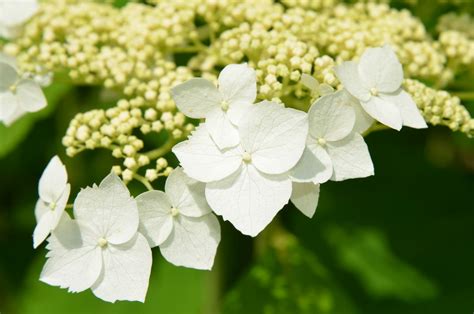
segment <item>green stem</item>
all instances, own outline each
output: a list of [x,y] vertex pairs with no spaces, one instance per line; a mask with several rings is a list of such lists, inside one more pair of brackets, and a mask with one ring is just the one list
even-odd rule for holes
[[151,160],[156,159],[163,156],[171,151],[172,148],[178,141],[172,137],[169,137],[167,141],[161,146],[160,147],[150,151],[144,154]]
[[73,204],[67,204],[66,207],[66,209],[72,209],[73,208]]
[[462,100],[474,100],[474,92],[451,92],[450,91],[451,95],[458,97]]
[[148,180],[144,177],[140,175],[135,173],[133,176],[133,178],[141,183],[150,191],[154,190],[154,189]]

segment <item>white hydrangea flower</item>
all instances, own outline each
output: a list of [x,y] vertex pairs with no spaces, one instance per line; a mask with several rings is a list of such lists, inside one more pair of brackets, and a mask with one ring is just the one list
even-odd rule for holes
[[309,89],[315,97],[327,95],[333,93],[334,91],[333,87],[328,84],[325,83],[319,84],[318,80],[312,76],[305,73],[304,72],[301,76],[301,83]]
[[299,210],[306,216],[311,219],[314,216],[319,200],[320,184],[315,184],[311,182],[293,182],[292,187],[292,193],[290,199],[293,204]]
[[205,184],[188,177],[181,168],[176,168],[169,176],[165,185],[165,193],[161,191],[152,191],[146,192],[137,197],[138,206],[140,217],[140,232],[145,235],[151,247],[159,246],[164,258],[175,265],[193,268],[210,270],[213,265],[217,247],[220,241],[220,226],[216,217],[212,212],[205,199]]
[[256,72],[246,64],[230,64],[221,71],[218,80],[218,88],[208,80],[200,78],[194,78],[172,89],[173,98],[179,110],[189,117],[194,118],[206,118],[207,129],[215,143],[222,149],[236,146],[239,142],[239,134],[236,126],[244,113],[254,102],[256,98]]
[[233,148],[222,150],[218,148],[211,138],[207,129],[207,123],[201,124],[187,141],[178,144],[173,149],[187,175],[201,182],[206,182],[206,198],[213,211],[232,223],[241,232],[248,235],[255,236],[268,225],[281,208],[288,202],[292,192],[292,184],[288,172],[298,162],[304,149],[308,130],[307,116],[304,112],[292,109],[284,108],[274,103],[265,101],[251,107],[242,118],[239,124],[240,145]]
[[353,61],[345,62],[336,68],[335,72],[339,79],[350,93],[359,100],[365,111],[376,120],[396,130],[400,130],[403,125],[415,128],[426,128],[427,126],[416,105],[409,94],[402,89],[403,75],[403,71],[402,66],[398,60],[396,55],[389,45],[384,45],[383,47],[375,48],[367,48],[361,57],[359,63]]
[[74,203],[74,212],[75,220],[71,220],[65,213],[59,225],[48,240],[48,259],[40,276],[40,280],[48,284],[65,288],[72,292],[80,292],[90,288],[97,297],[109,302],[120,300],[139,301],[144,302],[148,286],[152,262],[152,256],[150,247],[145,237],[138,232],[139,216],[136,201],[131,197],[127,188],[115,174],[111,173],[98,186],[88,187],[79,193]]
[[14,65],[3,57],[0,61],[0,121],[8,126],[27,112],[36,112],[46,107],[47,103],[46,99],[39,85],[33,80],[26,78],[21,78],[18,73]]
[[39,8],[37,0],[0,0],[0,37],[11,39],[16,37],[20,34],[23,24],[28,20],[34,15],[35,15]]
[[339,181],[347,179],[367,177],[374,174],[373,164],[367,147],[361,135],[354,131],[354,126],[356,118],[355,110],[348,100],[349,95],[343,90],[321,97],[312,105],[308,113],[309,131],[305,149],[299,163],[291,170],[292,179],[297,182],[304,182],[323,183],[329,180]]
[[37,224],[33,234],[33,244],[34,248],[37,248],[57,226],[66,207],[70,192],[70,184],[67,183],[68,180],[66,168],[61,161],[58,156],[54,156],[45,169],[39,181],[39,195],[40,197],[36,204],[35,213]]

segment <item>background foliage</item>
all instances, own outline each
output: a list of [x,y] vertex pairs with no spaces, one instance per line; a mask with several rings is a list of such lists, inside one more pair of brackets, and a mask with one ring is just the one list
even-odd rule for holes
[[[322,186],[320,203],[314,218],[309,220],[291,207],[280,213],[276,222],[255,240],[239,234],[227,223],[222,222],[223,234],[214,271],[204,272],[175,267],[165,262],[155,249],[155,262],[146,304],[127,303],[107,304],[97,299],[89,292],[74,295],[37,281],[44,261],[45,249],[33,251],[31,236],[34,225],[33,209],[37,195],[37,181],[50,157],[58,152],[70,171],[70,181],[75,188],[97,182],[110,170],[111,157],[98,151],[84,153],[73,159],[67,158],[61,145],[61,138],[75,113],[96,107],[93,88],[55,84],[46,90],[49,106],[47,110],[24,117],[11,128],[0,127],[0,313],[167,313],[329,313],[339,314],[412,313],[471,313],[474,309],[474,251],[471,246],[474,239],[474,214],[472,196],[474,189],[474,143],[463,135],[451,133],[447,128],[437,127],[422,131],[405,129],[401,132],[385,131],[371,134],[367,139],[376,169],[376,176],[368,179],[329,183]],[[452,4],[419,1],[415,6],[396,1],[395,6],[408,6],[430,29],[436,17],[450,10],[472,10],[472,3],[468,1]],[[473,103],[465,103],[472,113]]]

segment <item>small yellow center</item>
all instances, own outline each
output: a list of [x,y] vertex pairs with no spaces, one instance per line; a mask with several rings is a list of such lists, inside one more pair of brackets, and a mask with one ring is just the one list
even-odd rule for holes
[[317,141],[318,144],[322,146],[324,146],[328,143],[327,142],[324,138],[318,138]]
[[221,109],[225,112],[229,109],[229,105],[227,101],[226,102],[225,100],[221,102]]
[[100,237],[97,243],[99,247],[103,248],[107,246],[108,242],[105,238],[102,237],[101,239]]
[[171,210],[171,215],[174,217],[178,215],[179,213],[179,212],[178,208],[174,207],[172,207]]
[[246,163],[248,163],[252,161],[252,157],[248,152],[244,152],[242,155],[242,160]]
[[378,92],[377,88],[373,87],[370,89],[370,94],[373,96],[378,96],[379,92]]
[[51,202],[49,205],[49,207],[52,211],[53,210],[56,208],[57,204],[55,202]]

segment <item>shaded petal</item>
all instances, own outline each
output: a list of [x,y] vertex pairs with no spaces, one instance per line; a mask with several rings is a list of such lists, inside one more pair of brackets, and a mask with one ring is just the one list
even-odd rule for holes
[[160,250],[164,258],[169,262],[177,266],[181,266],[198,269],[210,270],[213,265],[217,247],[221,239],[220,226],[218,221],[214,214],[210,213],[201,217],[187,217],[179,214],[174,220],[175,221],[173,230],[169,238],[160,246]]
[[290,199],[297,209],[299,209],[306,217],[312,218],[316,210],[318,204],[320,188],[320,184],[307,183],[303,183],[293,182],[292,187],[292,194]]
[[33,247],[36,248],[47,238],[52,229],[51,227],[55,218],[54,213],[51,211],[47,211],[47,212],[43,214],[36,226],[33,233]]
[[227,116],[233,125],[238,126],[240,125],[240,122],[242,118],[245,114],[253,105],[254,104],[249,102],[243,101],[238,101],[231,104],[230,104],[229,108],[227,112]]
[[243,118],[239,130],[243,148],[252,155],[252,161],[256,168],[268,174],[280,174],[289,170],[294,167],[302,155],[305,145],[306,139],[308,132],[308,122],[306,113],[298,110],[288,108],[284,108],[275,103],[264,101],[252,107]]
[[241,170],[226,179],[219,181],[206,184],[206,197],[211,207],[215,213],[222,216],[224,220],[229,220],[234,226],[237,229],[246,235],[255,236],[266,227],[289,200],[291,193],[291,182],[287,175],[269,175],[259,172],[252,164],[241,166]]
[[312,76],[305,73],[304,72],[301,76],[301,83],[306,87],[313,92],[317,92],[319,91],[319,87],[320,85],[317,79]]
[[291,180],[295,182],[309,182],[321,180],[321,174],[324,178],[324,172],[331,172],[326,175],[328,180],[332,173],[332,165],[329,157],[327,154],[323,155],[323,158],[319,158],[307,147],[306,147],[301,158],[297,164],[290,172]]
[[16,92],[20,106],[26,111],[31,112],[35,112],[41,110],[47,106],[47,101],[45,96],[40,86],[35,81],[27,79],[23,79],[18,83],[17,88],[17,92]]
[[400,88],[403,80],[403,71],[402,66],[392,48],[388,45],[384,45],[383,47],[371,48],[367,48],[362,55],[360,59],[358,68],[360,76],[367,88],[375,88],[380,92],[388,93],[393,92]]
[[192,134],[187,141],[182,142],[174,146],[172,150],[180,162],[186,174],[192,178],[202,182],[209,182],[222,179],[236,171],[242,162],[241,154],[236,149],[220,150],[211,138],[206,128],[206,124],[200,124]]
[[238,131],[236,127],[232,124],[227,115],[223,110],[219,108],[215,108],[208,113],[206,120],[206,127],[213,140],[217,146],[221,149],[229,148],[238,145],[240,141]]
[[200,217],[211,212],[211,210],[205,198],[205,184],[191,178],[186,175],[181,167],[178,167],[169,175],[166,181],[165,188],[166,194],[169,198],[173,206],[179,209],[179,212],[183,215],[191,217]]
[[327,148],[328,153],[332,160],[334,171],[331,179],[335,181],[340,181],[355,178],[362,178],[374,175],[374,169],[368,148],[361,135],[355,133],[340,141],[328,143]]
[[74,205],[74,215],[78,222],[88,225],[99,235],[107,239],[110,243],[117,244],[123,243],[131,239],[138,230],[139,218],[136,201],[131,197],[127,188],[115,173],[111,173],[105,177],[98,187],[88,187],[80,191],[75,200]]
[[66,288],[71,292],[81,292],[91,287],[99,277],[102,267],[102,253],[100,248],[95,246],[86,246],[65,251],[61,254],[57,254],[49,257],[40,275],[40,280],[50,285]]
[[38,10],[38,5],[37,0],[24,0],[20,1],[0,1],[0,21],[2,21],[2,24],[8,26],[16,26],[25,22],[33,16]]
[[331,177],[333,173],[333,165],[330,157],[326,149],[320,145],[311,141],[307,145],[308,150],[311,152],[313,161],[315,158],[317,161],[315,165],[312,166],[318,171],[314,171],[310,172],[315,175],[310,179],[314,184],[327,182]]
[[6,62],[0,61],[0,93],[2,93],[8,91],[10,87],[14,84],[15,84],[18,79],[18,75],[16,70],[14,66]]
[[257,93],[256,80],[256,75],[255,70],[250,67],[246,64],[229,64],[219,73],[218,82],[219,90],[227,101],[230,103],[241,101],[251,103],[255,101]]
[[67,212],[63,212],[60,221],[55,229],[51,232],[51,236],[47,240],[48,243],[46,247],[48,250],[47,257],[60,256],[71,250],[80,248],[84,246],[95,246],[95,234],[87,234],[91,231],[86,227],[81,230],[76,220],[71,219]]
[[370,93],[368,88],[364,86],[358,71],[358,63],[351,61],[342,63],[341,65],[335,67],[335,73],[338,78],[342,83],[347,91],[355,97],[363,101],[367,101],[370,97]]
[[363,108],[358,100],[354,98],[354,102],[352,104],[355,112],[356,118],[353,130],[353,132],[357,132],[357,133],[361,134],[366,131],[372,126],[375,121]]
[[379,97],[372,97],[366,102],[361,101],[361,105],[366,112],[376,120],[387,126],[396,130],[400,130],[402,126],[402,119],[399,107]]
[[380,94],[381,98],[388,102],[389,102],[398,106],[400,110],[403,123],[404,126],[406,126],[419,129],[428,127],[420,111],[415,103],[411,97],[408,93],[401,89],[395,93],[391,94]]
[[[0,121],[6,122],[5,123],[7,125],[11,124],[10,123],[11,118],[15,113],[17,111],[21,108],[19,104],[18,99],[14,94],[8,91],[1,92],[0,90]],[[7,123],[8,120],[9,123]]]
[[54,156],[50,161],[46,167],[39,181],[39,193],[40,197],[44,202],[51,203],[55,203],[58,201],[65,190],[67,183],[68,178],[66,169],[64,165],[61,161],[58,156]]
[[222,97],[215,85],[206,79],[198,78],[194,78],[174,87],[171,91],[172,97],[176,104],[178,109],[187,116],[193,118],[205,118],[206,116],[212,109],[220,107],[222,101]]
[[155,191],[150,191],[140,194],[136,199],[140,217],[139,232],[145,236],[151,247],[157,246],[164,242],[169,236],[173,227],[173,221],[171,213],[171,208],[172,206],[165,192],[153,190]]
[[109,245],[103,252],[103,262],[104,266],[98,279],[91,289],[94,294],[101,299],[112,303],[118,300],[137,301],[144,302],[148,287],[152,263],[152,253],[145,237],[138,232],[131,240],[123,244],[117,245]]
[[[3,118],[3,122],[6,126],[10,126],[12,124],[20,118],[27,113],[27,112],[22,109],[18,104],[17,106],[16,104],[15,109],[10,115]],[[1,116],[0,118],[0,122],[2,120]]]
[[309,128],[309,133],[315,138],[322,138],[328,141],[334,141],[339,140],[347,136],[353,129],[355,122],[355,111],[352,105],[351,96],[344,90],[342,90],[319,98],[311,107],[308,112]]

